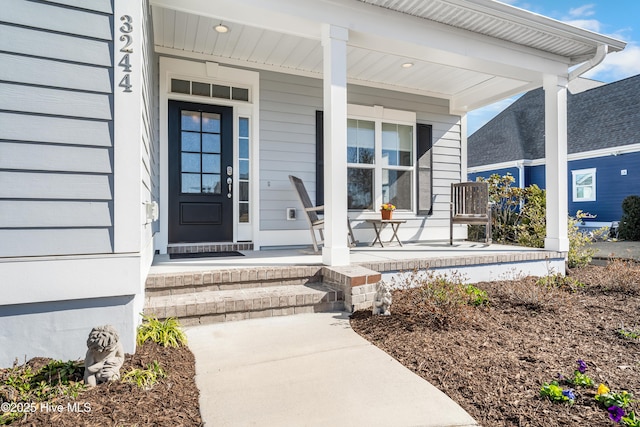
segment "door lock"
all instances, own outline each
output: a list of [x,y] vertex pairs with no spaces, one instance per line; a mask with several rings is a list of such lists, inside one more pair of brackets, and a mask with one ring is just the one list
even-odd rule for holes
[[[228,192],[227,196],[229,199],[232,198],[232,183],[233,181],[231,177],[228,177],[227,180],[228,188]],[[227,171],[229,171],[230,167],[229,168],[228,166]]]

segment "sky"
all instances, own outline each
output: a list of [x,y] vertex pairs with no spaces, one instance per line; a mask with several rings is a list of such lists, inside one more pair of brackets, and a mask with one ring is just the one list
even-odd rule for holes
[[[640,74],[640,0],[501,0],[499,1],[595,32],[609,36],[626,42],[628,46],[621,52],[608,55],[602,63],[581,76],[607,83],[615,82],[634,75]],[[468,113],[468,134],[470,135],[516,100],[516,96]]]

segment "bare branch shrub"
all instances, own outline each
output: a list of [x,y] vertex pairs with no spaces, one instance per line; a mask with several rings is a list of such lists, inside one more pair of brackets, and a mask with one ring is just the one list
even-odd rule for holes
[[394,287],[402,290],[403,295],[417,311],[419,316],[429,320],[434,327],[446,328],[457,322],[464,322],[471,318],[473,311],[473,296],[468,292],[462,276],[456,272],[451,274],[435,273],[431,271],[414,271],[410,274],[402,276],[394,283]]
[[551,285],[535,277],[526,277],[516,280],[510,280],[496,283],[495,290],[495,296],[514,306],[521,306],[534,311],[548,310],[553,311],[566,300],[568,294],[555,285]]
[[617,259],[613,259],[603,268],[588,268],[578,269],[572,272],[571,276],[584,283],[590,288],[594,288],[600,291],[609,292],[617,292],[632,295],[640,295],[640,266],[637,262]]

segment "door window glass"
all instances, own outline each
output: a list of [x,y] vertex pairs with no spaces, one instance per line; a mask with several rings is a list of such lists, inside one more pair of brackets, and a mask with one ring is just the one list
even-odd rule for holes
[[221,182],[221,143],[220,127],[221,115],[217,114],[183,110],[181,118],[181,189],[183,193],[197,193],[220,194],[222,189]]
[[239,222],[244,223],[249,223],[249,210],[250,190],[249,186],[250,170],[250,143],[249,122],[249,118],[241,117],[239,120],[238,148],[239,168],[238,180],[239,186]]

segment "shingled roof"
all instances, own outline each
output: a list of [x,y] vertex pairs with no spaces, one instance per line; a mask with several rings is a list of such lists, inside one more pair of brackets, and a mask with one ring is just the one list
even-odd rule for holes
[[[567,101],[568,115],[568,150],[569,154],[640,143],[640,109],[637,104],[640,99],[640,74],[620,81],[604,85],[575,94],[568,93]],[[544,158],[544,92],[542,88],[528,92],[468,138],[468,166],[472,167],[518,160],[532,160]]]

